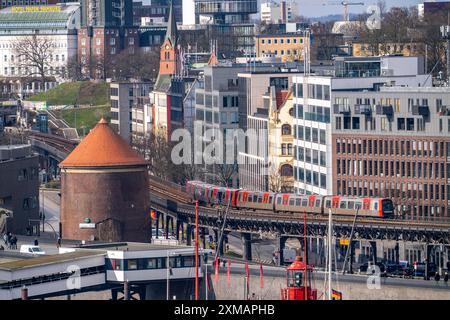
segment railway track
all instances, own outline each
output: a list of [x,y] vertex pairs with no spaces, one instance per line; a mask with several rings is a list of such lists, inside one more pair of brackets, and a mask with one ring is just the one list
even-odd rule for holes
[[29,131],[29,137],[30,139],[34,139],[45,143],[55,148],[60,151],[64,152],[68,154],[72,152],[78,144],[78,142],[68,140],[62,137],[57,136],[48,134],[41,133],[39,132]]
[[[357,220],[357,225],[376,225],[401,229],[408,229],[412,227],[427,229],[442,229],[448,228],[450,233],[450,222],[418,221],[390,219],[376,219],[359,217]],[[241,210],[231,209],[229,213],[229,218],[254,219],[272,221],[278,221],[303,222],[304,214],[279,212],[276,213],[259,210],[255,211],[251,210]],[[181,190],[180,186],[173,188],[168,183],[164,183],[151,178],[150,181],[150,190],[163,198],[166,198],[182,205],[186,212],[194,212],[195,207],[190,198]],[[328,223],[328,215],[323,215],[307,213],[307,219],[309,222],[324,223]],[[333,216],[333,221],[344,224],[353,224],[354,216]],[[200,206],[200,214],[214,215],[218,215],[218,208]]]

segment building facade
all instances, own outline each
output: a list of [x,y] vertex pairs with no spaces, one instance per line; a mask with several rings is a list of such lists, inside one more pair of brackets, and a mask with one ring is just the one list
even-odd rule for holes
[[270,94],[264,98],[269,99],[269,115],[268,134],[269,146],[268,150],[269,156],[269,190],[276,192],[280,192],[293,193],[294,189],[293,164],[294,164],[293,151],[293,142],[294,138],[293,133],[293,98],[291,90],[282,90],[278,91],[271,87]]
[[244,1],[238,0],[195,0],[195,8],[196,22],[207,26],[209,38],[217,42],[218,56],[221,57],[231,58],[245,54],[254,54],[254,50],[255,43],[254,39],[255,33],[255,26],[250,20],[250,15],[258,13],[257,0],[248,0]]
[[3,232],[11,232],[17,234],[26,234],[28,228],[34,234],[39,234],[39,160],[37,154],[32,153],[30,145],[8,145],[6,146],[0,146],[0,210],[5,209],[13,213],[8,217],[0,215],[0,226]]
[[[68,77],[68,63],[77,56],[77,29],[80,25],[80,8],[78,4],[60,4],[52,6],[29,7],[33,10],[23,7],[13,7],[0,10],[0,23],[2,27],[0,31],[0,74],[3,78],[2,82],[10,84],[10,90],[16,94],[26,95],[52,87]],[[40,78],[39,64],[44,65],[44,72],[46,77],[44,87]],[[25,54],[26,50],[32,54],[28,58]],[[45,53],[40,53],[39,49],[43,49]]]
[[[130,147],[128,143],[113,131],[109,126],[106,120],[102,119],[93,130],[89,133],[66,159],[60,163],[61,173],[61,213],[62,239],[69,239],[91,241],[95,240],[112,242],[123,241],[135,241],[148,242],[150,238],[151,226],[149,212],[150,207],[148,195],[148,163]],[[87,226],[82,225],[87,222]]]
[[138,137],[143,137],[151,125],[151,108],[149,96],[154,84],[147,82],[112,82],[110,86],[111,116],[111,127],[125,140],[130,143]]
[[336,92],[334,101],[332,145],[333,189],[337,194],[355,196],[387,197],[392,198],[397,207],[397,213],[411,219],[430,219],[450,216],[450,188],[448,184],[450,176],[450,111],[447,107],[450,103],[450,91],[446,88],[409,88],[394,87],[382,89],[378,92]]
[[267,55],[273,56],[277,58],[280,58],[282,62],[286,62],[297,61],[303,60],[304,51],[304,47],[308,40],[309,39],[302,34],[292,33],[294,34],[268,34],[260,35],[256,36],[256,51],[257,57],[261,57]]
[[78,33],[78,56],[82,69],[83,73],[93,78],[107,79],[108,75],[108,71],[112,66],[114,58],[123,51],[127,50],[128,54],[134,54],[139,49],[139,35],[138,28],[133,26],[133,21],[132,0],[83,0],[81,3],[81,27]]
[[267,24],[278,23],[287,23],[292,22],[295,17],[298,16],[298,8],[297,4],[295,0],[285,1],[283,0],[278,3],[271,1],[261,3],[261,8],[260,13],[261,21]]
[[291,88],[293,78],[301,73],[297,69],[291,70],[287,69],[283,70],[277,70],[272,67],[269,69],[243,72],[239,74],[239,128],[243,130],[247,135],[244,150],[239,152],[238,158],[239,166],[239,179],[240,187],[251,190],[268,191],[269,187],[270,168],[269,149],[269,100],[264,98],[273,90],[280,92]]

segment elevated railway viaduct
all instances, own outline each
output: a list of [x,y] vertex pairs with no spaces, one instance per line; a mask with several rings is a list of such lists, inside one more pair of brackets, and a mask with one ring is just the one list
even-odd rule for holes
[[[239,210],[223,208],[200,207],[199,214],[200,236],[205,240],[206,228],[212,228],[217,235],[219,231],[240,233],[242,238],[244,258],[252,261],[251,243],[253,235],[260,235],[264,233],[270,233],[276,235],[280,257],[279,261],[283,262],[282,251],[288,238],[298,238],[302,246],[304,234],[304,216],[300,215],[262,211]],[[349,239],[354,225],[353,240],[350,244],[351,257],[354,251],[354,242],[360,240],[370,241],[372,258],[376,262],[377,253],[376,240],[388,240],[400,242],[413,242],[425,244],[425,258],[427,262],[433,249],[438,245],[450,246],[450,221],[424,220],[420,221],[406,220],[389,220],[371,219],[360,217],[355,222],[353,217],[333,217],[333,236],[339,239]],[[192,242],[195,224],[195,206],[181,186],[150,176],[150,189],[151,209],[156,211],[156,226],[162,226],[165,230],[167,236],[171,230],[179,238],[186,241],[188,245]],[[58,137],[39,134],[34,134],[30,138],[38,148],[43,148],[56,159],[62,160],[74,149],[77,143]],[[328,217],[307,213],[306,230],[308,237],[324,239],[328,232]],[[398,243],[395,248],[395,255],[398,262],[399,248]],[[219,250],[223,253],[223,243],[218,243]]]

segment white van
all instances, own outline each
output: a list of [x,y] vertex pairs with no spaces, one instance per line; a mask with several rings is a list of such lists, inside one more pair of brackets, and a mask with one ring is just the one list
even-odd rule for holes
[[32,245],[21,245],[20,249],[20,253],[23,253],[37,255],[43,255],[47,254],[38,246]]

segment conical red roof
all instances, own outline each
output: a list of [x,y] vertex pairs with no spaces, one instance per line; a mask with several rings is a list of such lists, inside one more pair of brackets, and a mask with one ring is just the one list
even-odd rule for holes
[[148,163],[130,147],[126,141],[124,140],[109,127],[108,123],[105,119],[101,119],[94,129],[87,135],[66,159],[60,163],[60,168],[69,167],[100,167],[123,166],[128,166],[147,165]]

